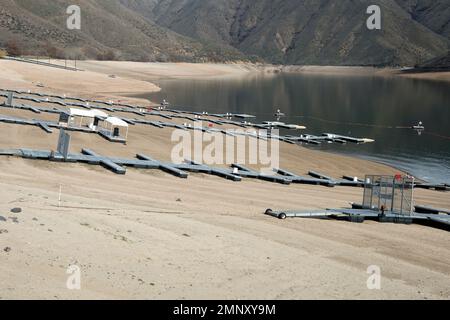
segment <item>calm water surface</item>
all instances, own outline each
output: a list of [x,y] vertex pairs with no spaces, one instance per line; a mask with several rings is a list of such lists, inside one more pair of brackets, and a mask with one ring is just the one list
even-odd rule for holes
[[[159,83],[163,90],[158,93],[146,96],[156,102],[167,98],[172,105],[180,109],[218,113],[246,113],[256,115],[258,121],[275,120],[273,114],[279,107],[287,116],[280,121],[288,123],[305,125],[309,128],[304,133],[319,134],[327,132],[375,139],[376,143],[363,145],[353,145],[325,144],[311,148],[358,156],[389,164],[406,171],[422,179],[435,183],[450,183],[450,83],[398,78],[389,78],[366,76],[339,76],[281,74],[277,75],[255,76],[236,79],[204,80],[166,80]],[[421,120],[427,129],[420,135],[413,130],[405,128],[417,124]]]

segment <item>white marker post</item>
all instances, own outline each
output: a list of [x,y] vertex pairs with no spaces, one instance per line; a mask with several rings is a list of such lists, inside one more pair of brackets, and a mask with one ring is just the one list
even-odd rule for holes
[[59,185],[59,190],[58,203],[58,207],[61,207],[61,203],[62,191],[62,184]]

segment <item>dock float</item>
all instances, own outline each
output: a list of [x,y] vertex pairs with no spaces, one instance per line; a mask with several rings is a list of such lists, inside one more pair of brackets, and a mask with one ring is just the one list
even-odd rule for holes
[[17,118],[6,116],[0,115],[0,122],[9,123],[7,124],[27,125],[36,126],[48,133],[52,133],[52,131],[49,127],[49,123],[44,121],[36,120],[29,120]]
[[49,151],[44,151],[28,149],[21,149],[20,152],[22,157],[26,159],[43,159],[41,160],[49,159],[51,154]]
[[224,178],[228,180],[231,180],[236,182],[240,182],[242,179],[241,177],[230,172],[230,170],[215,168],[214,167],[211,171],[211,174],[217,176]]
[[353,182],[357,182],[364,183],[364,180],[360,179],[356,177],[344,175],[342,178],[345,180]]
[[174,175],[180,178],[187,178],[188,176],[189,175],[185,172],[179,169],[169,165],[161,164],[160,166],[161,170]]
[[38,121],[34,120],[36,121],[38,126],[48,133],[52,133],[53,131],[54,130],[50,129],[46,123],[41,121]]
[[438,215],[442,213],[449,215],[450,215],[450,210],[448,209],[442,209],[436,208],[429,206],[416,205],[415,208],[415,212],[417,213],[434,214]]
[[165,172],[176,176],[180,178],[188,178],[188,174],[172,165],[162,163],[155,160],[150,157],[143,154],[136,154],[137,158],[141,160],[151,161],[156,162],[159,168],[160,169]]
[[82,149],[82,153],[99,159],[100,163],[100,164],[104,166],[112,171],[117,174],[124,174],[126,173],[126,169],[118,165],[108,158],[106,157],[101,157],[91,150],[89,149]]
[[435,184],[421,183],[417,183],[416,185],[415,183],[415,188],[421,189],[425,189],[429,190],[433,189],[437,191],[450,191],[450,187],[444,184]]
[[176,164],[154,160],[149,156],[142,154],[137,154],[135,159],[128,159],[116,157],[111,157],[101,156],[92,150],[84,148],[80,154],[69,154],[65,157],[54,151],[23,149],[10,149],[0,150],[0,156],[12,156],[33,159],[73,163],[86,163],[92,165],[101,165],[107,169],[117,174],[126,174],[126,167],[132,167],[138,169],[157,169],[171,174],[180,178],[188,178],[188,172],[194,172],[221,177],[232,181],[239,182],[244,178],[257,179],[285,185],[294,184],[308,184],[319,185],[328,187],[345,186],[341,181],[328,180],[324,179],[304,177],[280,168],[274,170],[276,175],[265,174],[238,164],[234,164],[229,168],[217,168],[197,163],[191,160],[186,160],[186,162],[181,164]]
[[308,174],[313,177],[315,178],[331,181],[335,180],[334,179],[330,177],[314,171],[309,171]]
[[11,150],[5,149],[7,150],[0,150],[0,156],[21,156],[21,152],[18,150]]
[[256,116],[247,114],[232,114],[232,117],[244,119],[251,119],[256,118]]
[[291,172],[281,169],[277,168],[279,169],[274,169],[275,172],[279,174],[287,177],[294,183],[302,184],[319,185],[330,187],[334,187],[337,185],[336,184],[333,180],[329,180],[320,178],[311,178],[300,176],[297,175]]
[[328,139],[335,140],[339,140],[347,142],[350,142],[358,144],[374,142],[374,140],[365,138],[358,138],[346,136],[330,133],[323,133],[322,135]]
[[274,175],[262,174],[259,172],[243,166],[238,164],[233,164],[232,167],[237,169],[237,173],[236,171],[235,174],[243,177],[252,178],[278,183],[286,185],[288,185],[292,183],[292,179],[288,178],[284,176]]
[[100,129],[97,131],[100,136],[109,141],[112,142],[126,144],[127,142],[127,140],[123,138],[112,135],[111,132],[110,132],[106,130]]
[[[243,128],[267,129],[268,127],[275,126],[286,129],[306,129],[302,126],[286,124],[282,122],[275,122],[267,121],[262,124],[256,124],[245,122],[241,122],[230,120],[232,118],[250,119],[256,117],[252,115],[228,113],[226,114],[213,114],[209,115],[208,112],[199,112],[171,109],[147,111],[145,107],[109,101],[91,100],[73,97],[38,93],[34,93],[27,91],[0,89],[0,96],[7,97],[9,92],[13,92],[17,94],[14,98],[20,100],[31,101],[37,103],[53,104],[66,107],[78,107],[88,109],[94,109],[105,110],[112,113],[116,112],[129,113],[143,117],[150,116],[158,116],[166,119],[179,118],[185,118],[193,122],[202,121],[218,125],[231,125]],[[290,144],[305,143],[315,145],[319,145],[323,142],[331,142],[345,144],[346,142],[361,143],[374,142],[370,139],[349,137],[330,133],[325,133],[320,136],[309,135],[291,136],[272,136],[271,138]],[[191,129],[190,127],[171,123],[162,123],[155,121],[149,121],[134,119],[127,121],[123,120],[131,125],[142,124],[152,125],[159,128],[170,127],[180,129]],[[37,113],[45,112],[54,113],[68,112],[59,109],[39,108],[32,106],[24,106],[21,108]],[[211,132],[210,128],[203,128],[202,131],[207,133]],[[206,116],[220,118],[217,120],[207,119]],[[440,190],[444,190],[441,186],[436,188]],[[254,138],[264,139],[257,135]],[[248,132],[246,136],[252,136]]]

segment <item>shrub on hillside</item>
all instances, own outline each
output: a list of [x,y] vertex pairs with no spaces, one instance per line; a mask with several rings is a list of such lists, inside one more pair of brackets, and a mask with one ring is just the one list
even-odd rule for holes
[[5,58],[3,57],[7,56],[7,52],[4,50],[0,49],[0,59]]
[[6,45],[6,51],[7,51],[9,55],[14,57],[22,55],[22,50],[21,46],[17,40],[16,39],[12,39],[8,41]]
[[50,58],[57,59],[63,59],[65,58],[65,54],[63,50],[57,47],[51,43],[49,42],[47,42],[45,48],[46,53]]
[[117,57],[114,51],[110,49],[104,52],[100,53],[97,54],[97,60],[104,61],[113,61],[117,59]]

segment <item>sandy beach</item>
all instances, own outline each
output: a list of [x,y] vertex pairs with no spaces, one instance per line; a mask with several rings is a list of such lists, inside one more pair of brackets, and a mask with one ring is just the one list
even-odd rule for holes
[[[98,166],[27,160],[0,156],[0,299],[343,299],[450,299],[450,236],[448,231],[417,225],[399,225],[370,222],[355,224],[341,221],[289,219],[282,221],[263,215],[265,209],[320,209],[346,207],[352,202],[361,202],[363,190],[358,188],[285,185],[247,179],[238,183],[202,174],[190,174],[189,179],[180,179],[160,171],[128,169],[125,176],[116,175]],[[220,77],[240,77],[259,72],[273,72],[257,66],[231,65],[147,64],[125,62],[79,62],[83,72],[74,72],[0,60],[0,87],[71,95],[90,98],[150,104],[147,100],[128,98],[124,95],[154,92],[161,89],[151,81],[170,78],[177,79]],[[280,146],[281,167],[303,175],[310,170],[316,170],[336,178],[344,174],[362,177],[366,174],[396,174],[398,170],[378,163],[316,151],[283,142]],[[170,160],[172,130],[143,126],[130,127],[128,145],[112,144],[94,134],[72,133],[71,152],[80,152],[81,148],[90,148],[103,155],[132,158],[138,153],[148,154],[159,160]],[[55,149],[59,132],[48,134],[36,127],[0,123],[0,149],[14,148]],[[428,190],[416,190],[415,203],[450,209],[450,198],[447,193]],[[0,115],[56,121],[58,116],[1,108]],[[381,267],[382,290],[367,290],[367,268],[373,265]],[[68,290],[66,270],[72,264],[81,268],[81,290]],[[14,208],[22,208],[18,214],[10,211]]]
[[419,73],[403,74],[399,75],[402,77],[416,79],[424,80],[439,81],[450,81],[450,72],[422,72],[424,73]]
[[[3,87],[23,90],[36,89],[38,84],[43,84],[43,88],[39,88],[39,92],[50,93],[55,92],[63,94],[68,94],[72,93],[82,97],[139,103],[148,102],[147,100],[127,98],[130,96],[160,91],[160,88],[153,82],[161,80],[176,79],[181,80],[252,76],[256,74],[270,74],[284,72],[311,74],[356,76],[367,75],[385,77],[392,77],[397,76],[427,80],[450,81],[450,73],[446,72],[436,73],[401,74],[398,69],[385,68],[355,67],[317,66],[280,66],[257,64],[217,64],[169,63],[152,63],[97,61],[78,61],[76,65],[82,72],[67,71],[54,68],[47,68],[31,64],[0,60],[0,80]],[[53,64],[65,65],[63,60],[50,60]],[[68,62],[69,67],[74,67],[74,62]]]

